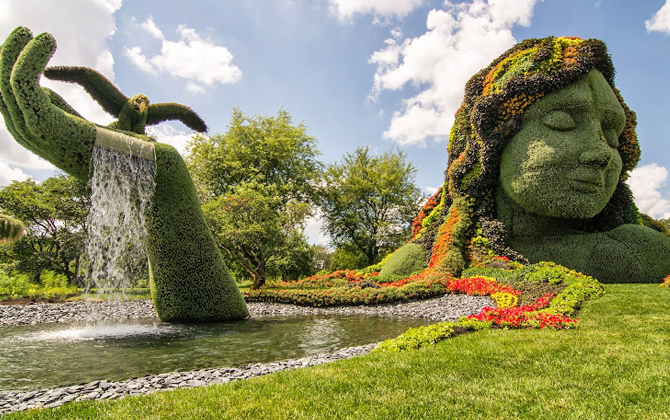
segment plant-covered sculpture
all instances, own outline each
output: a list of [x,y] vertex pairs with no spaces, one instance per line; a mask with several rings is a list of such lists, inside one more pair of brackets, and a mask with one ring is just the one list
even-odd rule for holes
[[171,103],[150,104],[149,98],[142,94],[137,94],[131,98],[127,97],[106,78],[94,69],[83,67],[58,66],[45,69],[43,75],[50,79],[80,84],[110,115],[118,119],[114,122],[107,126],[118,130],[128,131],[138,134],[145,134],[145,126],[158,124],[170,120],[178,120],[182,122],[188,127],[199,132],[207,132],[207,127],[204,121],[191,109],[181,104]]
[[14,242],[18,240],[25,235],[25,228],[22,222],[5,215],[0,214],[0,243],[5,242]]
[[[410,243],[424,245],[424,265],[457,276],[467,265],[503,264],[506,259],[523,262],[553,261],[592,276],[603,282],[658,282],[670,273],[670,237],[647,226],[649,218],[639,213],[625,180],[638,161],[640,152],[635,132],[636,116],[626,105],[614,84],[614,69],[604,43],[598,40],[551,37],[524,41],[516,45],[470,79],[466,86],[465,98],[457,113],[448,144],[449,157],[446,181],[438,193],[428,201],[413,223],[414,236]],[[407,274],[381,269],[384,275]],[[397,252],[387,261],[387,266],[394,262]]]
[[[38,85],[39,77],[56,48],[56,42],[50,34],[42,34],[34,38],[28,29],[19,27],[8,36],[0,51],[0,112],[9,131],[19,143],[66,172],[83,180],[90,178],[92,149],[95,145],[142,158],[156,160],[155,190],[151,211],[147,218],[147,252],[149,260],[152,296],[158,316],[165,321],[211,321],[243,318],[249,315],[246,305],[221,256],[206,223],[189,173],[179,153],[169,145],[151,141],[145,136],[101,127],[82,118],[57,94]],[[132,123],[129,130],[143,130],[142,123]],[[93,95],[98,99],[110,97]],[[153,122],[147,115],[147,124]],[[119,121],[124,118],[119,111]]]

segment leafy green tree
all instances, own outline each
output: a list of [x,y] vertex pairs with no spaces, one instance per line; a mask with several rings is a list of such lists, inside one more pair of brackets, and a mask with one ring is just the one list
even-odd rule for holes
[[286,275],[291,274],[290,265],[291,257],[308,247],[302,231],[302,224],[309,213],[309,204],[292,201],[283,205],[279,196],[273,193],[274,187],[252,183],[238,185],[231,193],[220,196],[203,206],[203,210],[220,248],[226,256],[242,268],[253,280],[252,288],[257,289],[265,284],[269,272],[278,271]]
[[26,236],[20,241],[0,247],[0,259],[8,268],[32,275],[38,282],[40,274],[43,270],[52,270],[57,273],[65,275],[70,282],[74,283],[80,272],[84,258],[86,231],[86,220],[90,204],[90,191],[86,183],[71,176],[60,175],[49,178],[40,184],[31,179],[19,182],[14,181],[0,191],[0,210],[25,223]]
[[422,195],[415,182],[416,168],[407,159],[406,154],[399,150],[390,150],[378,156],[371,155],[368,147],[356,149],[354,153],[346,154],[341,162],[333,163],[326,168],[319,190],[319,202],[323,213],[324,229],[330,236],[334,245],[340,247],[346,244],[353,246],[365,255],[368,265],[376,263],[387,252],[396,248],[409,238],[411,222],[419,209]]
[[254,118],[247,117],[238,109],[234,109],[227,133],[210,136],[194,135],[189,144],[190,153],[186,160],[202,201],[206,203],[218,197],[229,193],[238,185],[253,182],[274,187],[278,198],[284,204],[292,200],[309,201],[313,198],[315,190],[315,179],[321,171],[321,164],[317,159],[320,154],[316,146],[316,139],[307,135],[307,127],[303,124],[293,125],[290,114],[285,109],[280,109],[276,117],[258,116]]
[[297,268],[296,262],[308,248],[303,232],[305,219],[313,213],[310,203],[314,202],[316,181],[321,171],[321,164],[317,159],[319,152],[314,138],[307,135],[307,127],[303,124],[293,125],[289,113],[282,108],[275,117],[260,116],[252,118],[244,116],[239,109],[235,109],[227,132],[209,137],[195,135],[189,145],[190,153],[186,161],[199,194],[209,224],[225,257],[232,267],[241,267],[253,280],[252,288],[258,288],[265,284],[268,275],[275,275],[283,278],[294,277],[304,270]]
[[332,253],[331,260],[329,267],[331,271],[342,270],[350,270],[359,269],[369,265],[367,256],[357,247],[351,244],[342,244]]

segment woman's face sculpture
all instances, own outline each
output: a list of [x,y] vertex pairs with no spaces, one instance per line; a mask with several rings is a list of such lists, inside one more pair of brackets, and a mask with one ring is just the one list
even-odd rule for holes
[[622,168],[622,161],[617,149],[619,137],[625,127],[625,114],[614,93],[600,72],[593,70],[581,80],[558,91],[552,92],[536,102],[525,111],[521,128],[512,138],[503,151],[500,166],[500,184],[504,192],[518,205],[530,213],[559,218],[591,218],[603,210],[615,191]]

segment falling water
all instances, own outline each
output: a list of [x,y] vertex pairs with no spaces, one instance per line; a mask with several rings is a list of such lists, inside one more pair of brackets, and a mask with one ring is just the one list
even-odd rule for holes
[[145,243],[147,235],[145,225],[155,187],[155,162],[95,146],[92,154],[93,174],[91,181],[91,207],[88,217],[89,236],[86,248],[90,263],[90,287],[95,287],[98,293],[113,294],[122,299],[124,289],[130,286],[131,276],[147,274],[137,272],[137,267],[146,267]]

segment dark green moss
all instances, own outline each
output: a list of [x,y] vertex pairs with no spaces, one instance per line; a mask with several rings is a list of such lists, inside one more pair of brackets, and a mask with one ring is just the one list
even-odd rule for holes
[[38,85],[39,76],[56,49],[56,42],[50,34],[42,34],[31,40],[31,32],[24,28],[17,28],[8,38],[3,46],[0,58],[0,82],[5,106],[3,112],[8,129],[23,146],[44,158],[66,172],[84,180],[88,179],[91,153],[95,136],[95,126],[79,117],[67,113],[51,103],[49,94]]

